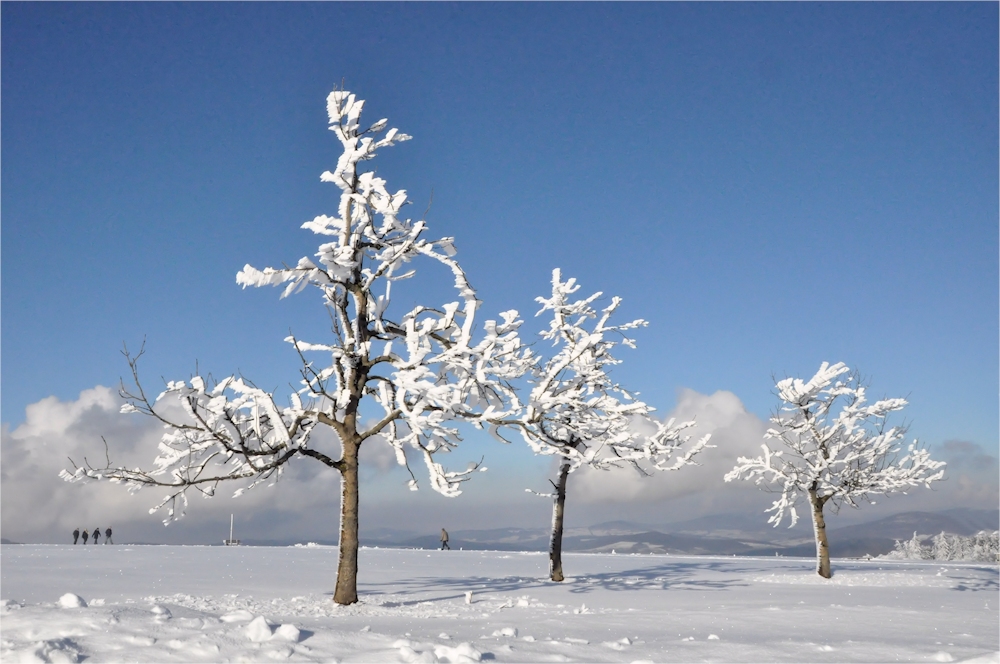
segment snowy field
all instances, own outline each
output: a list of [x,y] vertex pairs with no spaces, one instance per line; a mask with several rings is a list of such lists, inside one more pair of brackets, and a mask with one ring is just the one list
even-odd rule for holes
[[1,661],[173,662],[274,661],[371,662],[420,661],[577,662],[629,661],[816,662],[965,661],[1000,662],[998,570],[997,565],[834,560],[834,580],[827,582],[814,575],[809,559],[589,554],[563,554],[569,579],[561,585],[546,581],[547,556],[539,553],[361,549],[360,604],[340,608],[331,601],[337,552],[335,547],[262,547],[5,545],[0,550],[2,608],[0,656]]

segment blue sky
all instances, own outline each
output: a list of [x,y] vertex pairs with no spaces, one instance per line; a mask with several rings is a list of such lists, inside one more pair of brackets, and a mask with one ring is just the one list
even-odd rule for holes
[[[531,316],[555,266],[593,290],[624,296],[623,316],[649,320],[615,376],[665,413],[675,407],[681,390],[732,392],[759,418],[774,406],[772,375],[811,375],[822,360],[843,361],[867,375],[878,395],[907,396],[911,433],[932,445],[964,440],[998,455],[998,9],[996,3],[408,4],[3,3],[2,8],[2,420],[11,430],[25,421],[25,407],[51,396],[68,403],[95,385],[115,386],[127,368],[117,351],[147,342],[147,381],[187,377],[197,366],[218,376],[240,371],[262,386],[280,388],[297,379],[296,359],[281,339],[289,332],[318,341],[325,322],[314,294],[278,302],[276,291],[240,291],[234,276],[244,264],[275,265],[314,253],[316,242],[299,224],[334,208],[339,190],[318,180],[338,157],[338,145],[326,129],[324,96],[341,82],[367,100],[366,117],[384,117],[415,139],[380,155],[377,167],[391,188],[406,188],[417,217],[434,197],[427,220],[434,235],[455,235],[459,257],[490,313],[514,307]],[[447,279],[430,271],[421,285],[433,303],[449,296]]]

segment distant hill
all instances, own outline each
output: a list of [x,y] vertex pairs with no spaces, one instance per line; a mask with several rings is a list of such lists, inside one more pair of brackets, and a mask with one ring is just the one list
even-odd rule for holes
[[956,509],[947,510],[942,513],[950,516],[959,522],[965,525],[968,529],[968,533],[954,533],[957,534],[971,534],[984,530],[995,531],[1000,529],[1000,510],[996,509],[991,510],[985,509],[972,509],[960,508]]
[[[548,549],[548,530],[542,529],[501,528],[485,530],[459,530],[449,531],[449,546],[453,549],[517,551],[542,551]],[[403,546],[417,548],[441,548],[440,532],[424,536],[410,538],[399,542]]]
[[[760,514],[756,513],[725,513],[665,524],[651,524],[620,520],[566,529],[564,536],[564,551],[579,552],[660,553],[703,555],[813,556],[815,552],[812,529],[805,514],[796,528],[772,528]],[[1000,530],[1000,510],[972,509],[951,509],[939,512],[904,512],[870,522],[828,529],[832,557],[857,557],[887,553],[893,549],[895,541],[909,539],[915,531],[922,536],[943,532],[969,536],[981,530]],[[449,529],[451,549],[515,551],[548,551],[550,531],[546,528]],[[440,549],[439,530],[421,534],[408,530],[387,528],[363,529],[360,538],[360,545],[370,547]],[[336,546],[337,540],[321,539],[305,540],[244,538],[242,544],[254,546],[284,546],[311,541],[321,545]]]
[[684,533],[709,536],[740,538],[756,538],[771,542],[785,542],[813,536],[811,526],[792,529],[781,527],[775,528],[767,522],[767,516],[758,511],[743,513],[729,513],[710,515],[684,521],[665,524],[656,529],[665,532]]
[[961,535],[970,535],[984,529],[997,530],[1000,511],[974,510],[949,511],[937,513],[919,512],[904,512],[870,522],[837,528],[830,532],[846,538],[867,537],[881,537],[893,539],[909,539],[915,531],[921,534],[935,534],[945,532]]

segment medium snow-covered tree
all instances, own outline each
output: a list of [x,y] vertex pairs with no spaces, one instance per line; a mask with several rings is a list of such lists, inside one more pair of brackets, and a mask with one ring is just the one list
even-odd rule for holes
[[898,398],[880,400],[869,404],[859,376],[842,363],[831,365],[825,361],[808,383],[793,377],[776,382],[777,395],[783,404],[773,413],[765,438],[780,442],[777,450],[763,443],[763,456],[752,458],[740,457],[735,468],[724,477],[727,482],[739,479],[751,480],[781,494],[767,511],[773,513],[768,522],[777,527],[787,513],[793,527],[798,519],[796,504],[804,495],[810,504],[817,550],[817,573],[824,578],[832,577],[823,508],[829,503],[836,513],[843,504],[858,509],[860,501],[874,502],[869,495],[885,495],[922,485],[927,486],[943,477],[945,463],[932,460],[927,450],[919,447],[916,441],[903,448],[906,427],[888,427],[888,415],[904,408],[907,402]]
[[[484,320],[474,340],[479,299],[456,260],[452,239],[427,240],[425,222],[400,218],[406,191],[391,193],[373,171],[359,172],[359,165],[375,157],[378,150],[411,138],[387,126],[385,118],[364,129],[359,121],[364,103],[348,92],[335,90],[326,99],[331,129],[344,149],[334,171],[322,173],[321,180],[335,184],[342,192],[335,216],[320,215],[302,226],[323,238],[314,259],[302,257],[294,267],[257,269],[247,264],[236,276],[241,286],[284,285],[283,298],[310,285],[318,289],[331,321],[331,338],[320,344],[287,337],[301,362],[302,387],[281,407],[271,394],[234,375],[211,385],[199,375],[188,381],[169,382],[160,396],[150,400],[138,383],[137,358],[126,354],[137,385],[134,391],[123,390],[125,412],[139,412],[159,419],[166,429],[150,469],[82,465],[62,474],[66,480],[103,479],[124,483],[133,491],[148,486],[168,488],[168,496],[155,508],[168,507],[167,522],[182,515],[190,488],[211,496],[222,481],[243,481],[236,495],[261,483],[276,480],[290,461],[305,457],[317,461],[340,473],[342,496],[339,559],[334,600],[341,605],[356,602],[359,507],[359,450],[368,439],[379,438],[392,445],[399,463],[409,468],[405,449],[412,449],[424,460],[432,488],[445,496],[455,496],[476,467],[448,472],[434,456],[452,450],[460,440],[457,422],[482,426],[493,419],[516,416],[521,408],[510,381],[520,378],[534,360],[516,335],[520,322],[516,311],[502,312],[500,321]],[[393,283],[414,275],[408,264],[418,258],[444,265],[453,277],[458,300],[439,307],[419,306],[392,317],[388,315]],[[339,452],[317,450],[311,435],[318,425],[332,428],[340,444]],[[417,486],[411,469],[411,489]]]
[[648,416],[653,409],[613,382],[607,371],[620,362],[612,353],[619,344],[635,348],[635,343],[624,333],[647,324],[642,319],[619,325],[610,324],[610,318],[622,301],[616,297],[601,311],[594,310],[593,304],[603,293],[598,292],[585,299],[573,300],[572,296],[579,288],[574,278],[562,281],[560,270],[555,269],[552,278],[552,296],[536,298],[542,306],[537,315],[551,313],[551,323],[540,335],[556,349],[547,361],[535,364],[531,376],[532,388],[522,416],[515,422],[510,422],[536,454],[556,456],[559,460],[557,479],[551,482],[555,493],[538,494],[553,498],[552,532],[550,542],[550,576],[553,581],[564,580],[561,558],[564,512],[569,474],[585,465],[601,470],[630,465],[646,476],[656,470],[675,470],[692,463],[695,455],[707,446],[709,435],[704,436],[678,456],[679,449],[691,439],[683,433],[696,422],[658,422]]

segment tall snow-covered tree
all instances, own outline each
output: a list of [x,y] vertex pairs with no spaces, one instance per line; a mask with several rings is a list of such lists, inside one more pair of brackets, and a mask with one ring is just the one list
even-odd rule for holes
[[593,304],[603,293],[598,292],[585,299],[573,300],[572,295],[580,289],[574,278],[562,281],[560,269],[553,270],[551,298],[536,298],[542,306],[537,315],[551,313],[551,321],[541,336],[556,349],[547,361],[535,364],[531,376],[532,388],[521,417],[512,424],[536,454],[556,456],[559,460],[557,478],[552,484],[555,493],[541,495],[553,497],[552,532],[550,542],[550,576],[553,581],[564,580],[561,553],[568,475],[585,465],[602,470],[630,465],[645,475],[658,470],[675,470],[692,463],[695,455],[707,446],[709,434],[692,444],[683,455],[678,452],[691,439],[683,433],[696,422],[658,422],[649,417],[652,409],[612,380],[607,371],[619,361],[612,354],[618,344],[635,348],[635,343],[624,333],[647,324],[642,319],[619,325],[611,324],[610,319],[622,301],[616,297],[601,311],[594,310]]
[[[290,395],[289,406],[279,406],[273,395],[234,375],[210,385],[202,376],[170,383],[156,399],[149,399],[138,382],[137,357],[126,354],[137,385],[133,391],[123,390],[125,412],[139,412],[159,419],[166,429],[151,468],[93,467],[86,463],[62,474],[66,480],[103,479],[125,483],[132,492],[146,486],[168,488],[168,494],[156,508],[167,507],[167,522],[182,515],[190,488],[210,497],[221,482],[243,481],[236,495],[261,483],[276,480],[289,462],[307,457],[339,472],[342,495],[339,559],[334,600],[341,605],[357,602],[359,503],[359,450],[368,439],[379,438],[392,445],[399,463],[409,468],[405,449],[412,449],[423,459],[434,491],[454,497],[476,467],[448,472],[434,456],[452,450],[459,441],[458,422],[482,426],[493,419],[516,416],[521,408],[510,381],[521,377],[533,360],[516,335],[520,322],[516,311],[502,312],[500,321],[486,320],[474,339],[479,301],[456,259],[452,238],[428,240],[426,222],[400,218],[407,192],[387,190],[385,181],[371,171],[359,172],[360,164],[375,157],[378,150],[411,138],[387,126],[385,118],[366,128],[359,123],[364,102],[348,92],[335,90],[327,98],[330,127],[343,149],[335,170],[320,177],[342,190],[336,215],[321,215],[302,225],[323,239],[314,258],[301,258],[294,267],[257,269],[247,264],[236,276],[241,286],[284,285],[282,298],[311,285],[318,289],[331,321],[331,337],[321,343],[308,343],[291,336],[287,338],[301,362],[302,388]],[[409,264],[417,258],[445,265],[453,277],[458,300],[439,307],[419,306],[390,318],[389,309],[394,282],[414,276]],[[338,453],[318,450],[311,435],[318,425],[332,428],[341,446]],[[411,469],[411,489],[417,486]]]
[[799,518],[795,506],[805,495],[811,511],[817,550],[817,573],[824,578],[832,577],[823,508],[829,503],[836,512],[845,504],[858,509],[860,500],[874,503],[870,495],[885,495],[922,485],[927,486],[943,477],[945,463],[932,460],[928,452],[914,441],[904,448],[905,427],[890,427],[887,422],[888,415],[904,408],[907,402],[901,398],[885,399],[868,404],[866,389],[859,376],[842,363],[831,365],[825,361],[808,383],[793,377],[776,382],[777,395],[782,403],[773,414],[765,438],[779,442],[775,450],[766,443],[762,445],[763,455],[755,458],[739,457],[735,468],[724,477],[727,482],[739,479],[751,480],[781,494],[767,511],[773,513],[768,522],[777,527],[787,513],[793,527]]

